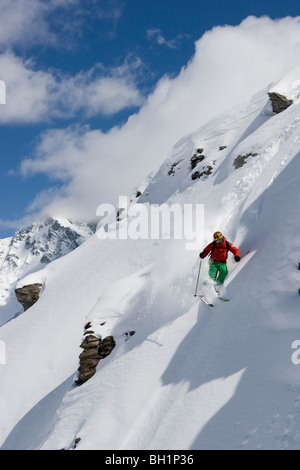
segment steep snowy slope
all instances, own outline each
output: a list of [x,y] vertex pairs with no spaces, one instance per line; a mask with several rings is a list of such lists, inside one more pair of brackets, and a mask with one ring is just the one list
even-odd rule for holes
[[[138,202],[149,208],[149,204],[204,204],[204,230],[200,246],[192,250],[186,250],[186,240],[116,239],[101,240],[95,235],[73,252],[51,263],[42,270],[19,282],[40,281],[46,286],[38,303],[12,321],[1,327],[0,338],[6,345],[6,364],[0,365],[1,382],[6,385],[0,389],[0,440],[3,449],[72,449],[77,438],[77,449],[299,449],[300,401],[299,367],[292,360],[292,343],[300,338],[298,249],[299,245],[299,192],[298,177],[300,168],[299,103],[297,93],[293,105],[277,116],[271,112],[266,89],[247,102],[179,141],[164,164],[150,180]],[[226,284],[226,295],[232,300],[225,304],[215,299],[211,291],[206,294],[214,301],[213,309],[195,300],[194,293],[199,263],[198,254],[215,230],[221,230],[242,252],[251,251],[237,266],[230,257],[229,268],[236,267]],[[89,322],[97,337],[113,336],[117,344],[111,354],[99,363],[96,374],[80,387],[74,385],[84,326]],[[206,156],[192,169],[191,156]],[[201,272],[200,286],[207,275],[207,261]],[[146,223],[146,212],[141,216],[140,224]],[[119,226],[124,228],[126,212]],[[107,230],[113,233],[113,224]]]

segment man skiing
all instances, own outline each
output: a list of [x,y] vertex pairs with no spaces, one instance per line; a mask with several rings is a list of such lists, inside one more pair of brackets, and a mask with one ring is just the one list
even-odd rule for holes
[[228,251],[231,251],[234,255],[235,262],[239,262],[241,258],[239,250],[231,243],[227,241],[220,231],[218,231],[213,234],[214,241],[207,245],[204,249],[199,255],[201,259],[205,258],[210,253],[210,262],[209,275],[212,279],[216,281],[217,285],[223,284],[226,277],[228,273],[227,265]]

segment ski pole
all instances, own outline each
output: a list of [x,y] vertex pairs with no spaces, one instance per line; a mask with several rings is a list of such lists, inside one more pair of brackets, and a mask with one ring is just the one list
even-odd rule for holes
[[196,297],[197,296],[197,292],[199,280],[200,274],[202,263],[202,259],[200,259],[199,269],[198,274],[196,286],[195,292],[194,296]]
[[[234,267],[229,273],[227,277],[230,277],[228,276],[232,274],[231,273],[235,270],[238,265],[238,262]],[[247,252],[242,255],[241,258],[241,259],[245,257],[249,252],[248,250]]]

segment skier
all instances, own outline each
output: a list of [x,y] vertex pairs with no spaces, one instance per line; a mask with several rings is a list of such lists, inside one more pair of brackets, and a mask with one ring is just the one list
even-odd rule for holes
[[228,251],[231,251],[234,255],[235,262],[239,262],[241,258],[239,250],[232,243],[228,242],[221,232],[218,231],[213,234],[214,241],[207,245],[204,249],[199,255],[201,259],[205,258],[210,253],[210,263],[209,276],[219,285],[223,284],[226,277],[228,273],[227,265]]

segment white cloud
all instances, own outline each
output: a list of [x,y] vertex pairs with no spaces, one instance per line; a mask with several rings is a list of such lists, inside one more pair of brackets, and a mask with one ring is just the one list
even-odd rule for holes
[[118,0],[90,0],[87,2],[84,0],[0,0],[0,50],[11,49],[16,46],[27,47],[38,44],[43,44],[61,47],[65,47],[69,41],[61,40],[67,33],[69,39],[80,36],[81,29],[86,19],[91,17],[108,22],[111,26],[109,35],[113,35],[117,24],[122,15],[123,7]]
[[54,197],[61,196],[63,193],[63,188],[59,189],[60,188],[51,188],[42,191],[36,195],[34,199],[30,204],[27,209],[27,211],[29,214],[33,212],[37,212],[44,208],[44,207],[52,201]]
[[1,107],[0,123],[23,122],[37,122],[54,118],[69,118],[80,112],[83,116],[106,115],[111,115],[129,107],[142,105],[143,100],[136,83],[136,72],[143,66],[138,59],[127,60],[122,66],[107,70],[99,64],[87,71],[79,73],[73,77],[55,74],[54,72],[40,71],[36,70],[33,61],[24,61],[12,53],[0,54],[0,79],[6,84],[6,105]]
[[[136,79],[136,75],[143,65],[137,57],[136,59],[128,60],[121,66],[107,70],[99,64],[95,66],[89,71],[80,73],[71,78],[64,79],[58,84],[54,99],[53,114],[64,115],[68,114],[73,115],[79,111],[83,112],[87,116],[91,116],[100,114],[105,115],[111,115],[116,113],[123,109],[134,106],[141,106],[143,99],[137,87]],[[60,103],[60,109],[57,108],[57,103]]]
[[77,5],[79,0],[50,0],[46,1],[38,0],[0,0],[0,47],[10,48],[15,45],[24,45],[24,43],[31,44],[35,43],[42,44],[54,44],[56,40],[56,36],[52,30],[46,17],[54,10],[58,8],[73,8]]
[[180,35],[175,39],[166,40],[162,33],[163,32],[159,29],[151,29],[147,30],[147,38],[150,40],[155,40],[155,42],[159,45],[164,45],[172,49],[177,49],[180,41],[181,36]]
[[137,114],[131,116],[127,123],[120,128],[115,128],[106,134],[88,129],[71,129],[56,131],[51,131],[44,135],[37,149],[36,158],[23,162],[23,172],[27,175],[41,172],[65,181],[64,194],[56,197],[44,209],[45,213],[83,218],[93,217],[99,204],[105,202],[116,202],[118,195],[126,194],[165,159],[170,149],[181,137],[197,128],[213,117],[249,97],[256,92],[281,78],[289,68],[297,64],[299,56],[300,18],[286,18],[274,21],[266,17],[260,18],[249,17],[236,27],[227,26],[214,28],[197,41],[195,55],[176,78],[163,78]]
[[30,61],[23,61],[11,53],[0,54],[0,77],[5,82],[6,88],[6,105],[1,107],[0,122],[22,121],[27,122],[34,122],[40,120],[42,116],[46,114],[47,110],[48,92],[54,85],[54,81],[50,74],[39,71],[34,71]]

